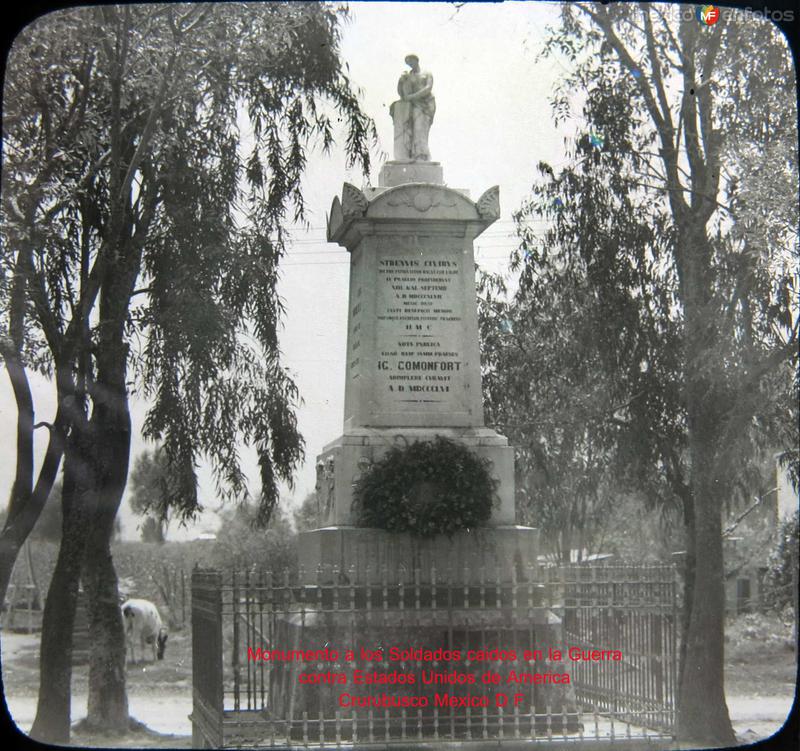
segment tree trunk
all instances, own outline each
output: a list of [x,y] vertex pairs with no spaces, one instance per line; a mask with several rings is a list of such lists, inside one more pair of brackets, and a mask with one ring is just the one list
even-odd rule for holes
[[[13,389],[17,411],[16,458],[15,476],[8,507],[8,516],[0,537],[0,603],[5,601],[14,565],[23,543],[33,525],[28,530],[23,522],[29,519],[30,515],[20,519],[20,513],[27,508],[31,498],[33,483],[33,427],[34,419],[33,402],[27,375],[17,352],[10,347],[3,347],[0,351],[5,361],[6,370]],[[32,522],[38,517],[37,513]]]
[[4,603],[8,591],[14,566],[22,546],[22,542],[19,538],[16,526],[7,524],[0,535],[0,594]]
[[80,543],[76,540],[62,541],[44,608],[40,655],[40,685],[36,716],[31,732],[32,737],[42,742],[58,744],[68,743],[70,739],[73,628],[77,603],[81,554]]
[[34,410],[32,396],[26,370],[17,352],[3,349],[2,353],[13,389],[18,412],[17,423],[16,463],[15,478],[10,499],[8,516],[0,536],[0,603],[5,601],[15,562],[23,545],[39,518],[54,484],[63,455],[67,419],[65,410],[61,404],[68,381],[57,375],[61,380],[58,390],[59,404],[50,432],[48,444],[35,486],[33,482],[34,465],[33,452]]
[[[724,692],[724,629],[725,607],[724,572],[722,541],[722,505],[707,478],[698,478],[696,487],[701,488],[695,503],[696,548],[696,575],[694,580],[679,697],[679,737],[716,746],[736,746]],[[701,461],[702,452],[693,453],[693,461],[700,464],[692,474],[709,473],[709,465]]]
[[3,348],[1,353],[5,361],[7,374],[11,383],[17,409],[16,452],[15,476],[9,504],[9,522],[28,501],[32,491],[34,466],[33,451],[34,410],[32,396],[26,372],[18,353],[8,348]]
[[126,646],[123,621],[119,604],[118,582],[110,549],[115,520],[127,480],[131,442],[131,424],[126,384],[128,351],[125,343],[124,330],[130,298],[138,271],[139,255],[127,248],[119,254],[127,260],[108,270],[104,278],[100,300],[101,331],[97,355],[97,380],[93,391],[94,403],[92,418],[99,439],[96,446],[98,502],[93,521],[84,569],[90,611],[90,644],[89,697],[87,723],[91,727],[120,732],[128,728],[129,720],[126,686]]
[[89,627],[90,641],[89,686],[87,725],[95,729],[123,732],[129,728],[129,719],[125,677],[126,643],[124,626],[118,598],[118,582],[108,541],[93,529],[92,538],[88,544],[84,580],[89,606]]
[[123,379],[123,389],[105,390],[109,399],[97,402],[93,418],[97,418],[99,435],[103,436],[97,447],[99,457],[98,502],[87,548],[84,569],[84,581],[88,595],[90,644],[89,693],[87,723],[90,727],[120,732],[128,729],[129,719],[126,686],[126,644],[123,620],[120,608],[118,583],[110,548],[116,516],[126,484],[131,442],[131,426],[127,400],[124,389],[124,370],[117,367],[116,380]]
[[714,366],[719,347],[711,309],[712,300],[710,262],[712,254],[704,223],[693,215],[679,241],[685,255],[682,267],[686,364],[685,388],[694,534],[694,573],[692,578],[691,607],[685,639],[678,703],[678,733],[682,740],[716,746],[736,745],[724,693],[724,627],[725,611],[724,566],[722,544],[722,513],[725,482],[717,474],[716,457],[721,448],[724,399],[717,377],[724,369]]
[[93,503],[92,473],[89,467],[86,436],[77,439],[71,436],[66,452],[62,496],[63,517],[61,542],[43,613],[40,655],[40,685],[36,715],[30,735],[40,741],[59,744],[68,743],[70,738],[73,632],[81,569]]
[[[50,434],[49,441],[35,487],[23,499],[18,493],[20,486],[15,482],[9,507],[9,514],[0,536],[0,603],[5,602],[15,563],[21,549],[40,516],[55,481],[64,451],[64,438],[65,422],[64,411],[59,406]],[[23,377],[25,387],[30,395],[27,378],[23,368],[16,373]],[[18,441],[17,475],[20,476],[20,447]],[[29,463],[29,469],[32,481],[33,464]],[[32,433],[33,412],[30,416]]]
[[19,553],[38,519],[55,482],[63,453],[63,417],[58,413],[51,429],[49,442],[36,484],[26,503],[18,507],[12,517],[11,513],[0,535],[0,602],[5,600],[14,565]]

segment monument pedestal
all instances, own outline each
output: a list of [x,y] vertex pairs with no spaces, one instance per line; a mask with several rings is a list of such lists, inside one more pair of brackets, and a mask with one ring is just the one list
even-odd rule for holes
[[428,539],[377,529],[336,525],[300,533],[299,549],[302,574],[307,584],[336,584],[362,585],[384,581],[389,584],[440,581],[456,582],[459,586],[489,582],[531,581],[537,574],[538,529],[516,525],[502,525],[461,531],[449,537],[443,535]]
[[[368,569],[376,575],[385,566],[393,581],[402,581],[403,571],[429,577],[431,569],[458,569],[458,576],[479,577],[481,568],[508,581],[516,574],[524,581],[536,563],[536,529],[515,526],[514,453],[506,438],[484,425],[481,389],[473,239],[500,216],[498,188],[490,189],[475,203],[464,192],[444,186],[441,164],[397,159],[382,166],[379,187],[362,191],[345,183],[341,199],[334,199],[328,223],[328,239],[349,249],[351,256],[344,432],[317,459],[317,489],[319,529],[301,535],[301,564],[312,579],[318,567],[364,582]],[[437,435],[455,440],[489,463],[490,471],[498,485],[488,526],[429,541],[372,529],[359,529],[352,513],[353,488],[362,474],[392,446],[433,440]]]
[[409,183],[420,183],[443,184],[443,170],[440,162],[430,162],[410,160],[393,160],[385,163],[380,170],[378,181],[378,188],[387,188]]
[[325,447],[317,459],[318,474],[317,489],[319,526],[342,525],[351,526],[357,523],[351,512],[354,485],[362,473],[373,463],[379,460],[390,447],[412,443],[422,440],[433,440],[437,435],[452,439],[470,448],[474,454],[488,460],[491,474],[498,482],[497,495],[492,511],[490,525],[513,525],[515,521],[514,490],[514,451],[505,437],[486,427],[440,428],[418,428],[353,428]]
[[[391,622],[381,610],[336,611],[307,608],[299,615],[288,615],[276,622],[275,641],[299,650],[322,644],[341,656],[329,669],[345,678],[342,682],[305,684],[300,677],[309,667],[298,661],[276,663],[271,672],[270,691],[275,698],[274,715],[289,720],[286,727],[294,727],[297,739],[304,737],[298,720],[309,718],[309,739],[333,741],[355,741],[354,732],[363,740],[375,731],[386,740],[400,740],[418,737],[436,737],[438,729],[447,729],[454,739],[496,738],[503,733],[503,719],[498,714],[497,694],[522,698],[516,709],[520,715],[536,712],[535,732],[576,733],[582,728],[572,684],[485,685],[480,676],[498,667],[496,663],[463,659],[470,650],[507,650],[513,645],[560,644],[563,624],[550,610],[540,607],[509,609],[507,601],[503,610],[479,612],[463,608],[394,611]],[[461,651],[462,659],[454,662],[382,661],[367,662],[360,658],[363,649],[372,654],[391,645],[402,652],[409,649]],[[388,694],[396,702],[414,698],[425,709],[401,711],[396,707],[381,709],[356,708],[347,697],[351,694],[378,698]],[[476,696],[486,708],[443,708],[436,695]],[[503,664],[504,669],[520,672],[539,672],[543,667],[520,658]],[[395,680],[367,685],[356,674],[394,675]],[[457,671],[463,678],[456,684],[435,682],[435,675]],[[323,727],[315,718],[335,716],[338,712],[342,719],[335,732],[332,722]],[[569,671],[565,662],[548,661],[546,669],[557,674]],[[513,720],[513,707],[506,703],[505,734]],[[356,650],[353,662],[342,658],[350,648]],[[380,588],[373,593],[379,602]],[[439,594],[447,602],[445,589]]]

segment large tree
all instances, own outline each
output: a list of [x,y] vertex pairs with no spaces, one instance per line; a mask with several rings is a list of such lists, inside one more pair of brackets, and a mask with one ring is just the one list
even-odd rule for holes
[[[293,410],[298,393],[280,364],[277,334],[282,305],[274,292],[289,220],[303,218],[301,183],[309,146],[332,144],[334,117],[343,121],[348,155],[367,168],[372,125],[361,111],[338,55],[338,28],[343,12],[326,4],[150,5],[75,9],[45,16],[24,30],[14,43],[6,76],[3,193],[4,267],[9,274],[7,313],[10,336],[3,349],[8,369],[32,365],[54,376],[60,413],[50,431],[64,448],[62,541],[44,613],[39,704],[32,735],[59,743],[69,739],[71,638],[79,576],[88,595],[91,636],[89,723],[116,729],[127,727],[123,628],[109,541],[127,477],[131,436],[128,396],[133,387],[150,402],[143,433],[162,444],[171,481],[169,502],[178,516],[190,516],[198,510],[196,467],[204,455],[214,469],[221,495],[244,497],[248,491],[237,448],[244,443],[255,445],[262,475],[258,520],[266,522],[275,506],[279,481],[289,482],[303,449]],[[14,494],[30,507],[29,450],[25,451],[25,490]],[[32,419],[26,416],[25,435],[32,431]]]
[[[758,19],[730,18],[708,28],[694,16],[651,5],[564,5],[561,27],[550,34],[548,52],[567,55],[572,71],[552,102],[558,119],[568,116],[574,91],[583,99],[583,125],[563,169],[543,165],[531,199],[520,212],[519,289],[512,303],[492,323],[507,333],[495,337],[503,352],[487,359],[487,389],[498,398],[494,384],[507,361],[521,371],[511,376],[535,410],[544,411],[538,399],[551,400],[547,439],[539,447],[547,460],[580,468],[596,456],[612,475],[680,505],[684,519],[687,552],[682,665],[678,705],[679,735],[696,742],[726,745],[735,742],[723,692],[724,602],[722,513],[755,476],[761,451],[778,441],[789,447],[797,444],[796,413],[790,393],[797,362],[797,141],[794,73],[784,40],[776,29]],[[533,231],[530,220],[545,218],[551,226],[543,235]],[[535,423],[523,437],[535,445],[538,433]],[[522,423],[513,408],[509,423]]]
[[[592,292],[578,280],[579,273],[551,274],[541,265],[533,291],[531,275],[524,275],[517,299],[508,300],[506,287],[501,277],[482,275],[479,285],[479,319],[482,339],[484,404],[488,421],[506,434],[515,448],[515,483],[520,520],[541,528],[548,551],[564,563],[583,556],[584,552],[600,552],[597,547],[609,522],[615,488],[609,467],[614,431],[598,402],[612,399],[599,359],[603,354],[590,347],[597,333],[584,298]],[[607,409],[613,412],[613,406],[607,401]]]

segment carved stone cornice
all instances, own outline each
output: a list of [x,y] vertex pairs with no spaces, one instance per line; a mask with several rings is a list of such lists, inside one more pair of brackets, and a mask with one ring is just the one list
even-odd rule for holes
[[393,223],[405,223],[409,226],[421,222],[428,232],[440,230],[446,223],[457,222],[465,223],[465,230],[473,239],[500,217],[499,187],[495,186],[486,191],[475,204],[464,193],[446,186],[428,183],[408,183],[389,188],[369,189],[366,194],[351,184],[344,183],[341,197],[334,198],[327,221],[327,240],[352,249],[359,241],[366,222],[371,228],[371,234],[380,234],[380,227]]

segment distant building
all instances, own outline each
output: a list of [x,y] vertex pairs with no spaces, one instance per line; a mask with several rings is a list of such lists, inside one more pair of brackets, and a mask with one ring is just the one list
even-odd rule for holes
[[[762,607],[762,592],[763,582],[768,569],[763,563],[748,560],[732,566],[726,563],[725,579],[726,611],[727,615],[735,615],[757,611]],[[736,559],[735,552],[736,546],[743,541],[743,537],[727,537],[724,541],[724,552],[726,560]]]
[[726,563],[725,585],[726,593],[726,612],[732,615],[759,610],[762,606],[762,591],[770,550],[769,544],[764,545],[758,556],[751,555],[746,560],[736,554],[738,549],[746,544],[749,537],[760,532],[762,540],[773,540],[779,525],[799,510],[798,492],[793,487],[788,469],[782,466],[778,460],[780,454],[775,454],[775,485],[761,496],[761,502],[747,518],[744,524],[737,531],[737,536],[726,535],[724,552]]

